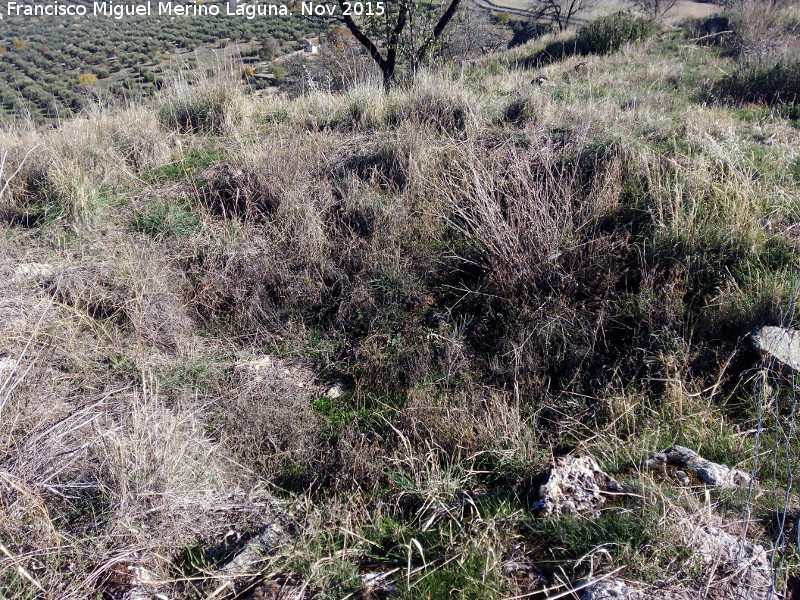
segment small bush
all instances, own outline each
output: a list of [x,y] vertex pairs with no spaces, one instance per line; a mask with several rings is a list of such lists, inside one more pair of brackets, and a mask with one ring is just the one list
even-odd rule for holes
[[621,12],[594,20],[581,28],[577,35],[577,43],[581,50],[580,54],[609,54],[616,51],[627,43],[644,40],[656,33],[658,26],[654,21],[642,18],[633,17],[623,12]]
[[604,54],[610,54],[617,51],[626,44],[648,39],[658,31],[658,24],[651,20],[632,16],[622,11],[614,14],[596,19],[580,28],[574,38],[564,41],[555,41],[523,61],[524,65],[530,67],[538,67],[572,55]]
[[409,164],[411,149],[401,142],[391,142],[389,143],[377,144],[366,147],[360,152],[343,160],[339,174],[344,178],[346,174],[353,174],[365,181],[371,180],[381,187],[391,190],[401,190],[408,184],[409,170]]
[[97,82],[98,78],[96,74],[90,73],[82,73],[77,77],[77,81],[79,85],[90,85]]
[[20,174],[14,190],[15,206],[2,217],[12,225],[20,225],[24,227],[35,227],[47,224],[61,217],[67,217],[72,223],[92,226],[105,211],[111,201],[108,191],[95,181],[79,170],[73,170],[65,165],[48,165],[44,156]]
[[522,127],[529,122],[535,121],[539,107],[532,96],[517,93],[505,108],[502,114],[501,118],[503,122]]
[[479,111],[472,94],[463,86],[451,81],[446,81],[432,77],[420,77],[408,93],[399,96],[389,105],[389,122],[395,125],[406,121],[414,123],[430,125],[440,132],[459,133],[478,125]]
[[516,21],[513,26],[513,37],[508,43],[508,47],[511,48],[522,45],[530,41],[541,37],[552,31],[552,26],[532,21]]
[[739,67],[735,73],[725,77],[714,86],[712,93],[716,98],[745,102],[761,102],[773,105],[782,103],[796,105],[800,96],[800,58],[781,58],[769,64],[745,64]]
[[240,148],[232,153],[228,161],[211,166],[202,173],[199,182],[200,198],[208,211],[213,215],[228,218],[257,221],[276,216],[281,206],[290,198],[314,197],[316,192],[309,184],[310,175],[320,159],[317,148],[299,143],[273,139]]
[[162,124],[183,133],[202,133],[219,134],[223,133],[242,120],[241,93],[235,82],[223,80],[203,80],[194,84],[180,83],[169,91],[159,109],[159,119]]

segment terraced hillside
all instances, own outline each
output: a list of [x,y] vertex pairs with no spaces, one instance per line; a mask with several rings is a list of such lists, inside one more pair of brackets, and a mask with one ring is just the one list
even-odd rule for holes
[[[199,66],[191,52],[198,48],[223,47],[232,43],[244,43],[239,52],[256,58],[266,42],[286,53],[301,48],[306,38],[315,36],[329,27],[323,21],[298,15],[289,17],[267,16],[249,19],[243,16],[227,16],[223,7],[219,16],[173,17],[167,15],[127,16],[121,19],[92,15],[92,1],[77,0],[76,4],[88,6],[88,16],[7,17],[0,21],[0,104],[7,116],[31,115],[37,121],[67,118],[94,101],[99,92],[114,97],[142,101],[166,81],[171,81],[183,70],[194,70]],[[204,68],[217,66],[212,63],[198,67]]]

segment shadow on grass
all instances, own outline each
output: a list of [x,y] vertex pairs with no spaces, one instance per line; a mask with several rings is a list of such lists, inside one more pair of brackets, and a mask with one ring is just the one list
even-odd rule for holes
[[792,118],[798,118],[800,98],[800,57],[780,58],[767,64],[743,64],[732,74],[724,77],[713,84],[706,94],[706,100],[714,102],[739,103],[756,103],[789,108]]
[[620,49],[624,44],[644,40],[655,34],[659,28],[658,24],[651,20],[635,17],[623,12],[620,12],[594,20],[580,28],[574,37],[568,40],[554,42],[523,60],[523,66],[527,68],[538,68],[573,55],[604,54],[610,54]]

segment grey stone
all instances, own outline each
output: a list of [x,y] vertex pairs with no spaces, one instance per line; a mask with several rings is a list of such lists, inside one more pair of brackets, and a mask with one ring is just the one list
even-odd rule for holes
[[624,487],[612,477],[601,470],[594,459],[588,456],[563,456],[555,459],[547,482],[540,487],[540,499],[533,505],[545,514],[566,514],[594,511],[606,504],[608,494],[625,493]]
[[703,596],[694,590],[674,587],[659,589],[650,587],[640,583],[628,582],[617,578],[611,577],[589,585],[580,596],[581,600],[700,600]]
[[791,330],[773,326],[765,326],[753,333],[751,337],[754,346],[763,353],[773,358],[779,362],[794,369],[800,369],[800,331],[796,330]]
[[250,540],[242,550],[238,553],[215,574],[218,579],[232,581],[242,577],[246,577],[253,573],[258,573],[258,567],[287,539],[287,535],[278,524],[274,523],[263,528],[261,532]]
[[681,486],[687,487],[691,485],[691,481],[687,474],[683,471],[678,470],[674,474],[675,478]]
[[346,386],[341,382],[336,382],[327,390],[325,394],[327,398],[334,399],[340,398],[342,396],[347,392]]
[[282,517],[277,513],[273,521],[263,526],[259,533],[250,539],[241,550],[212,575],[220,584],[206,599],[227,597],[226,594],[236,591],[242,583],[253,581],[274,556],[281,546],[293,538],[281,524]]
[[[647,469],[662,469],[669,465],[694,474],[703,482],[709,485],[726,488],[748,485],[751,479],[750,475],[743,471],[710,461],[702,457],[691,449],[678,445],[673,445],[662,453],[658,453],[646,460],[643,466]],[[667,458],[664,462],[662,457]]]
[[[632,598],[633,591],[627,583],[619,579],[609,578],[590,585],[586,587],[581,597],[584,600],[604,600]],[[581,581],[581,586],[585,583]]]

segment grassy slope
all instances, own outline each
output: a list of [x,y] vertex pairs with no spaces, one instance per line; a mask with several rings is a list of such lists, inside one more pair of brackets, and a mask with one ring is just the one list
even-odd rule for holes
[[[795,298],[799,179],[796,123],[769,108],[708,103],[706,91],[735,65],[713,48],[694,46],[674,31],[608,56],[573,56],[539,68],[524,67],[539,48],[528,45],[465,70],[422,74],[416,82],[385,97],[372,88],[253,103],[224,82],[208,82],[200,93],[169,92],[160,108],[94,114],[46,132],[8,131],[2,140],[14,168],[33,149],[4,197],[0,266],[11,283],[0,292],[0,354],[20,360],[16,376],[0,373],[0,445],[0,539],[17,560],[0,563],[0,587],[6,597],[33,597],[31,581],[14,569],[19,563],[49,591],[41,597],[83,597],[109,587],[116,563],[136,560],[171,581],[199,573],[226,554],[219,541],[231,527],[245,537],[254,524],[240,514],[208,510],[219,498],[265,486],[290,502],[300,540],[281,550],[266,571],[295,576],[324,597],[339,598],[359,591],[358,571],[394,569],[399,598],[500,598],[528,592],[526,578],[503,567],[517,552],[526,555],[557,582],[586,575],[588,563],[575,560],[605,544],[601,570],[627,564],[626,576],[652,583],[691,581],[697,574],[681,549],[663,541],[672,505],[701,511],[706,496],[658,484],[634,467],[648,453],[677,441],[730,465],[752,468],[756,357],[742,340],[758,324],[780,322]],[[530,510],[538,476],[553,451],[589,452],[643,495],[591,522],[577,518],[542,519]],[[277,354],[350,386],[341,398],[249,381],[232,368],[243,352]],[[716,511],[742,514],[742,494],[711,493]],[[175,583],[179,597],[203,593],[201,579]],[[39,275],[20,276],[18,263],[44,263]],[[762,495],[755,517],[768,518],[768,493]],[[764,519],[752,531],[769,545]],[[768,456],[760,476],[773,477]]]

